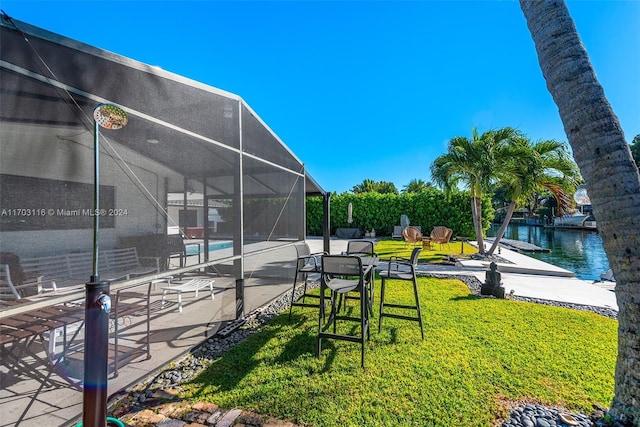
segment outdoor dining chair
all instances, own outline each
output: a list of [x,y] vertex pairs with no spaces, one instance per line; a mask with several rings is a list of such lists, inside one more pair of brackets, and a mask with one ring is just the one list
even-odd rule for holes
[[345,252],[346,255],[366,255],[375,256],[374,247],[374,241],[360,240],[358,241],[351,241],[347,242],[347,249]]
[[[342,254],[348,255],[352,255],[370,257],[377,257],[377,253],[375,253],[374,248],[374,241],[359,240],[361,241],[351,241],[347,242],[347,250]],[[370,301],[369,307],[372,309],[374,300],[374,291],[373,287],[374,283],[373,280],[366,280],[366,284],[368,296]],[[352,298],[347,295],[345,295],[344,299]],[[373,312],[370,313],[372,316]]]
[[[422,338],[424,341],[424,334],[422,317],[416,277],[416,268],[419,255],[423,248],[417,248],[413,249],[410,259],[394,256],[390,259],[388,269],[380,271],[381,282],[381,289],[378,332],[381,332],[383,318],[388,317],[419,322]],[[407,304],[391,303],[385,303],[385,292],[387,284],[387,280],[411,281],[413,284],[415,303],[411,305]],[[389,308],[407,310],[416,310],[416,316],[411,316],[395,312],[384,311],[384,307]]]
[[[365,277],[368,273],[363,267],[362,261],[359,257],[343,255],[323,255],[322,260],[322,271],[320,301],[320,310],[318,319],[318,359],[321,355],[323,339],[334,339],[361,343],[361,367],[365,368],[365,340],[370,338],[368,297],[365,291]],[[359,312],[357,317],[348,313],[342,315],[337,312],[336,301],[338,297],[352,291],[357,291],[359,295]],[[348,330],[342,322],[360,322],[360,327],[355,329],[354,334],[338,333],[337,321],[341,321],[340,332]],[[331,311],[325,322],[325,292],[328,288],[331,293]],[[374,268],[370,265],[367,269]]]
[[[297,252],[296,267],[291,296],[291,300],[289,316],[289,321],[291,318],[293,306],[312,307],[318,307],[320,303],[312,303],[306,302],[306,298],[312,298],[316,299],[320,296],[308,293],[308,284],[309,280],[319,280],[321,269],[321,256],[326,254],[326,252],[311,253],[309,245],[305,242],[294,245]],[[303,291],[296,301],[296,288],[300,279],[303,281]],[[298,302],[301,297],[302,301]]]

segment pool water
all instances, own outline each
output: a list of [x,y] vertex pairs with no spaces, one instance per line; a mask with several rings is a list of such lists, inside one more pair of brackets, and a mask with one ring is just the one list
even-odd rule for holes
[[[186,255],[196,255],[201,252],[203,247],[204,247],[204,243],[188,243],[185,248]],[[233,246],[232,242],[224,242],[214,241],[209,243],[209,252],[214,251],[232,247]]]

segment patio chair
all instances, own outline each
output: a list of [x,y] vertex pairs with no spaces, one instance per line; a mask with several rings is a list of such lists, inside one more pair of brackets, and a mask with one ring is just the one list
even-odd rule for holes
[[171,284],[173,285],[162,287],[163,291],[161,307],[164,307],[166,300],[167,293],[172,292],[177,294],[178,305],[178,309],[181,314],[182,311],[182,293],[189,292],[195,292],[195,298],[197,298],[199,290],[209,288],[212,301],[214,298],[214,293],[213,286],[214,280],[210,279],[192,279],[187,282],[180,284]]
[[[347,255],[366,256],[377,257],[377,253],[375,253],[374,248],[374,242],[370,241],[349,241],[347,244],[347,250],[342,254]],[[366,280],[366,286],[368,295],[370,302],[369,308],[372,310],[374,294],[373,284],[373,280]],[[347,295],[344,295],[344,300],[353,298],[357,299],[360,297],[351,297]],[[369,313],[373,315],[373,312]]]
[[[379,315],[379,326],[378,331],[380,334],[382,327],[382,321],[384,317],[394,318],[419,322],[422,339],[424,340],[424,332],[416,276],[416,269],[418,258],[422,248],[418,247],[413,249],[410,259],[394,256],[390,258],[388,269],[380,271],[381,283],[381,295]],[[412,281],[413,285],[415,304],[411,305],[394,303],[385,303],[385,295],[386,281],[390,280]],[[385,312],[384,307],[416,311],[416,316],[410,316],[404,314]]]
[[431,232],[430,236],[432,243],[436,243],[440,244],[440,249],[442,249],[442,245],[446,244],[449,248],[449,243],[453,233],[453,230],[444,226],[435,226]]
[[394,226],[393,231],[391,237],[393,239],[402,239],[403,237],[402,233],[403,227],[401,226]]
[[0,300],[18,300],[22,298],[16,289],[12,281],[11,276],[10,269],[8,264],[0,264]]
[[[326,252],[311,253],[308,243],[304,242],[295,245],[297,253],[296,268],[292,290],[289,317],[289,321],[291,317],[293,306],[312,307],[319,307],[319,303],[307,303],[305,298],[319,298],[319,295],[309,294],[307,291],[309,280],[319,280],[321,269],[321,256],[326,254]],[[299,278],[303,281],[304,285],[302,294],[298,299],[302,298],[302,302],[297,302],[295,296],[296,287],[299,282]]]
[[[322,260],[322,271],[320,299],[320,308],[318,324],[318,359],[321,355],[322,345],[322,339],[334,339],[361,343],[361,367],[365,368],[365,339],[369,339],[370,335],[369,326],[369,315],[368,298],[365,291],[365,271],[363,271],[362,261],[358,256],[338,255],[323,255]],[[339,296],[354,291],[358,291],[360,304],[358,317],[346,315],[339,315],[336,305],[336,301]],[[337,333],[337,324],[338,320],[359,322],[360,326],[353,335],[349,335]],[[325,323],[325,292],[328,288],[331,293],[331,311]]]
[[363,255],[376,256],[376,253],[374,251],[374,241],[359,240],[361,241],[349,241],[347,244],[347,249],[344,254],[349,255]]
[[409,226],[404,228],[402,232],[405,242],[408,244],[422,243],[422,235],[421,231],[418,227],[414,226]]

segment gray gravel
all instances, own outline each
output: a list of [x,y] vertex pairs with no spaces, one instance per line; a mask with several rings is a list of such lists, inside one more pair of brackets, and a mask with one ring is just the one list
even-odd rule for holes
[[[523,427],[557,427],[570,425],[584,427],[590,427],[595,426],[594,422],[587,416],[583,414],[571,414],[565,411],[559,410],[555,408],[550,408],[538,405],[524,404],[516,407],[511,413],[509,419],[502,423],[501,427],[508,427],[512,426]],[[569,424],[563,422],[563,417]]]

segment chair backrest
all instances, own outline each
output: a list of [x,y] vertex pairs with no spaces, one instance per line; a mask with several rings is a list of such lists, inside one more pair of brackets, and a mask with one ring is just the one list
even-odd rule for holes
[[21,259],[16,254],[9,252],[0,252],[0,264],[6,264],[10,269],[10,274],[12,282],[14,286],[18,286],[23,284],[25,280],[25,273],[23,268],[21,264]]
[[411,255],[410,260],[411,265],[415,268],[418,262],[418,260],[420,253],[422,250],[422,248],[421,247],[418,247],[414,248]]
[[422,238],[421,230],[414,226],[410,226],[403,229],[403,236],[406,242],[409,243],[413,243],[420,242]]
[[438,243],[445,244],[443,243],[448,243],[453,233],[453,230],[444,226],[435,226],[431,232],[430,236],[432,241]]
[[309,245],[305,242],[300,242],[295,244],[295,246],[297,253],[298,258],[310,255],[311,251]]
[[371,241],[361,240],[363,241],[350,241],[347,243],[347,247],[346,254],[367,254],[374,255],[374,243]]
[[346,255],[324,255],[322,258],[322,271],[324,275],[347,276],[355,276],[362,277],[362,262],[359,257]]
[[8,264],[0,264],[0,299],[15,300],[22,299],[12,283],[10,271]]
[[166,235],[166,247],[167,255],[183,254],[185,251],[185,246],[183,238],[180,234],[173,235]]
[[447,228],[447,232],[445,238],[447,243],[449,242],[453,234],[453,230],[449,228]]
[[299,242],[295,246],[297,253],[297,262],[296,267],[298,271],[303,270],[305,267],[308,271],[311,267],[316,271],[320,270],[319,259],[315,256],[312,257],[309,245],[305,242]]

